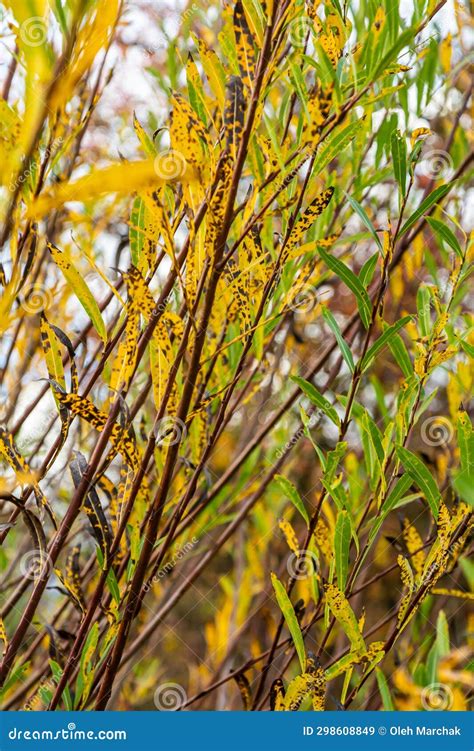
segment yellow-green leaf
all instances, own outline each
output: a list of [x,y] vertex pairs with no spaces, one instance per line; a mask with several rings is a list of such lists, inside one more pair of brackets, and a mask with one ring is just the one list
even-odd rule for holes
[[293,606],[283,585],[274,573],[271,573],[271,579],[279,607],[285,620],[292,637],[301,667],[303,673],[306,668],[306,657],[303,637],[301,631]]
[[59,250],[55,245],[48,243],[48,247],[51,252],[53,259],[62,272],[66,280],[82,306],[91,320],[97,332],[105,344],[107,340],[107,331],[98,305],[83,277],[79,272],[65,253]]

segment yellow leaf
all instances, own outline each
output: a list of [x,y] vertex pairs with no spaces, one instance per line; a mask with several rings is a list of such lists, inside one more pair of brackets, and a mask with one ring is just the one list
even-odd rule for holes
[[[75,415],[77,415],[84,419],[98,431],[101,432],[106,424],[108,417],[106,413],[98,409],[89,399],[78,394],[65,394],[56,390],[55,392],[60,402]],[[110,440],[116,450],[121,453],[131,466],[137,467],[139,463],[139,458],[135,442],[127,430],[116,422],[111,429]]]
[[243,6],[241,0],[237,0],[234,6],[234,14],[233,23],[235,36],[237,57],[243,84],[251,90],[255,72],[255,63],[256,59],[254,41],[248,25]]
[[108,44],[120,11],[121,4],[119,0],[100,0],[93,4],[89,15],[84,21],[77,35],[70,59],[62,72],[55,81],[49,104],[51,110],[59,109],[73,94],[75,88],[83,76],[92,65],[101,48],[105,48]]
[[411,138],[411,143],[412,147],[418,139],[422,137],[431,135],[431,131],[429,128],[421,127],[412,131]]
[[474,593],[472,592],[454,589],[440,588],[433,588],[431,591],[432,594],[455,597],[461,599],[474,600]]
[[361,633],[354,613],[350,605],[343,592],[341,592],[335,584],[327,584],[325,587],[326,601],[332,613],[341,626],[348,637],[354,650],[358,652],[366,652],[365,642]]
[[449,32],[441,42],[439,48],[439,55],[442,67],[445,73],[450,73],[451,69],[452,43],[452,36]]
[[80,550],[80,545],[74,547],[66,560],[65,570],[64,574],[60,569],[55,569],[56,574],[78,608],[83,612],[85,611],[85,601],[81,586],[79,562]]
[[185,162],[184,166],[186,169],[188,164],[197,166],[205,164],[207,150],[204,146],[210,147],[210,141],[202,123],[198,119],[194,111],[188,102],[181,96],[177,94],[172,97],[173,107],[171,115],[170,138],[172,150],[181,155]]
[[295,677],[288,686],[284,699],[284,708],[288,711],[297,711],[303,702],[307,697],[311,698],[314,711],[323,711],[325,694],[326,681],[323,669],[319,667],[312,672],[306,672]]
[[112,391],[118,392],[128,385],[134,372],[138,353],[137,346],[140,331],[139,322],[139,312],[130,306],[127,311],[127,318],[125,328],[125,338],[120,341],[115,359],[113,361],[109,386]]
[[47,368],[49,376],[65,390],[66,384],[59,340],[46,318],[42,314],[40,322],[40,335]]
[[190,166],[183,164],[182,159],[170,152],[165,169],[155,164],[156,160],[147,160],[111,165],[103,169],[94,171],[74,181],[66,183],[60,183],[51,190],[40,195],[31,205],[28,210],[28,218],[39,218],[53,209],[69,201],[88,201],[99,195],[109,193],[128,194],[181,179],[183,181],[191,179],[195,175]]
[[8,640],[5,627],[4,624],[3,620],[0,616],[0,640],[3,644],[3,653],[5,652],[8,646]]
[[413,572],[407,559],[403,555],[398,555],[397,562],[401,570],[401,576],[402,582],[407,590],[407,591],[401,601],[399,608],[397,619],[397,623],[401,624],[407,612],[410,601],[415,588]]
[[331,538],[331,532],[323,519],[319,518],[314,533],[314,538],[317,547],[321,552],[325,559],[328,565],[330,565],[334,557],[334,553]]
[[240,144],[244,123],[246,104],[242,80],[239,76],[231,76],[227,82],[224,119],[226,138],[226,145],[233,160],[235,160]]
[[46,244],[52,255],[54,261],[61,270],[66,280],[79,301],[94,325],[97,332],[105,344],[107,340],[107,333],[105,325],[101,315],[99,307],[89,288],[81,275],[66,254],[50,243]]
[[357,665],[364,663],[368,663],[371,667],[381,661],[385,653],[383,647],[385,642],[377,641],[370,644],[367,650],[352,651],[342,657],[325,671],[325,676],[327,681],[332,680]]
[[383,29],[386,19],[386,15],[384,10],[381,5],[377,10],[375,16],[373,24],[373,28],[376,39]]
[[334,192],[334,188],[330,187],[316,196],[295,224],[292,230],[285,250],[284,257],[286,261],[289,254],[301,241],[304,234],[311,226],[317,217],[322,213],[329,203]]
[[423,542],[419,534],[413,524],[412,526],[408,520],[404,518],[403,535],[408,552],[411,554],[411,560],[415,571],[418,576],[421,576],[423,569],[425,558],[425,554],[423,550]]
[[32,486],[39,508],[47,511],[54,525],[56,526],[56,520],[53,512],[46,498],[39,485],[35,475],[24,458],[17,449],[12,435],[0,426],[0,457],[3,457],[9,465],[14,471],[18,481],[21,484],[28,482]]
[[224,73],[221,62],[215,52],[207,47],[204,41],[192,35],[193,40],[197,46],[203,67],[212,91],[218,102],[220,110],[223,111],[224,107],[225,94]]
[[299,554],[299,546],[298,539],[296,535],[295,531],[289,521],[282,519],[279,522],[279,526],[283,533],[285,537],[287,543],[290,549],[297,555]]

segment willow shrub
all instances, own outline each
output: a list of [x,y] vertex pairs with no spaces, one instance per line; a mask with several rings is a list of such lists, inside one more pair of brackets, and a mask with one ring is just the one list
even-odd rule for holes
[[[137,7],[113,0],[16,1],[8,2],[2,16],[5,56],[1,110],[1,423],[1,703],[7,709],[239,708],[284,710],[466,708],[471,685],[468,610],[474,568],[468,558],[472,520],[473,437],[468,413],[473,345],[468,293],[470,243],[467,224],[467,184],[472,164],[467,7],[415,0],[404,13],[392,0],[354,4],[248,0],[187,6],[164,51],[146,50],[141,73],[157,95],[138,116],[115,92],[104,109],[100,97],[117,85],[117,66]],[[156,34],[165,21],[153,15]]]

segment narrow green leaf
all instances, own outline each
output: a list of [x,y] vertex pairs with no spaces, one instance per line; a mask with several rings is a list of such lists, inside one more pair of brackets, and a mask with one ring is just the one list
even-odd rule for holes
[[130,218],[129,236],[131,259],[134,266],[138,267],[144,244],[145,236],[145,222],[146,206],[144,201],[141,196],[136,196],[133,203]]
[[431,296],[430,289],[425,285],[420,285],[417,292],[416,299],[418,318],[420,333],[425,337],[429,337],[431,332]]
[[59,22],[62,31],[64,36],[68,36],[68,28],[66,19],[64,11],[61,0],[55,0],[53,8],[53,11]]
[[263,41],[265,25],[265,15],[261,6],[259,0],[243,0],[243,4],[249,24],[250,29],[255,36],[259,44],[262,45]]
[[460,410],[458,413],[456,424],[458,442],[460,451],[461,467],[462,471],[468,474],[474,471],[474,433],[471,421],[468,415],[464,410]]
[[413,36],[413,29],[407,29],[401,34],[391,48],[381,60],[373,72],[371,78],[374,81],[389,67],[401,50],[412,42]]
[[100,632],[98,623],[95,621],[92,627],[88,634],[86,641],[82,650],[80,662],[82,672],[84,672],[90,665],[97,646]]
[[381,515],[384,519],[401,499],[412,485],[412,477],[407,473],[400,476],[392,490],[386,498],[382,506]]
[[473,591],[474,589],[474,560],[467,558],[460,558],[459,563],[470,590]]
[[323,306],[322,311],[323,316],[334,335],[341,351],[343,358],[348,366],[351,373],[353,373],[355,368],[352,353],[347,343],[344,338],[337,322],[331,311],[327,308]]
[[283,493],[287,496],[304,519],[309,528],[309,517],[301,497],[294,485],[285,477],[281,475],[275,475],[275,479]]
[[340,426],[340,422],[339,417],[335,409],[324,396],[322,396],[316,388],[310,383],[304,379],[298,376],[292,376],[291,378],[299,387],[310,400],[315,405],[338,427]]
[[407,161],[407,152],[406,141],[397,128],[392,134],[391,139],[391,152],[395,177],[400,187],[401,195],[404,197],[406,193]]
[[447,620],[446,615],[442,609],[438,614],[436,630],[436,643],[438,656],[442,659],[450,653],[450,642],[448,621]]
[[368,350],[362,362],[362,370],[365,371],[370,365],[372,361],[382,348],[389,344],[390,341],[397,335],[398,331],[402,328],[411,320],[411,316],[405,316],[394,324],[388,327],[373,345]]
[[396,362],[399,366],[405,378],[409,378],[413,373],[413,366],[406,347],[403,340],[399,334],[398,334],[388,341],[388,345]]
[[15,664],[3,686],[0,690],[0,699],[7,695],[11,688],[17,683],[23,683],[25,679],[25,674],[28,674],[29,669],[31,666],[30,660],[22,664],[18,664],[19,661],[15,663]]
[[458,496],[466,503],[473,507],[474,507],[474,475],[471,474],[470,476],[465,473],[460,472],[456,476],[453,482],[453,486]]
[[470,358],[474,359],[474,347],[470,343],[465,340],[461,338],[458,341],[462,348]]
[[295,61],[289,60],[289,76],[307,117],[309,116],[307,105],[308,96],[303,76],[299,65],[297,65]]
[[351,525],[349,515],[347,511],[339,511],[336,522],[334,543],[335,555],[335,561],[336,573],[339,589],[343,592],[346,584],[349,562],[349,553],[351,538]]
[[383,461],[384,456],[384,452],[382,443],[383,437],[379,429],[367,410],[365,408],[362,419],[362,423],[369,437],[375,453],[380,463]]
[[412,484],[412,478],[408,473],[404,473],[397,481],[395,486],[383,504],[382,507],[374,521],[370,530],[368,540],[358,567],[360,569],[383,523],[388,515],[400,502]]
[[453,487],[461,499],[470,505],[474,507],[474,433],[471,421],[468,415],[464,410],[459,410],[456,423],[457,437],[460,455],[460,468],[453,481]]
[[319,246],[318,250],[321,257],[327,265],[355,295],[361,319],[365,328],[369,327],[372,311],[372,306],[367,292],[358,278],[351,269],[350,269],[341,261],[328,253]]
[[400,9],[398,0],[387,0],[387,11],[386,15],[388,34],[391,43],[393,43],[397,36],[399,29],[400,22],[399,11]]
[[354,210],[359,216],[371,234],[379,248],[381,252],[383,248],[382,243],[377,233],[373,224],[361,204],[347,193],[344,193],[347,199]]
[[399,446],[396,450],[398,458],[402,463],[405,469],[410,475],[423,493],[435,519],[438,517],[439,505],[441,501],[441,495],[435,480],[425,465],[414,453],[403,447]]
[[452,183],[448,183],[438,187],[426,198],[405,223],[400,230],[399,237],[406,233],[417,221],[421,217],[434,205],[449,192],[452,186]]
[[368,289],[373,277],[376,267],[379,256],[378,253],[375,252],[363,265],[359,273],[359,278],[365,289]]
[[301,418],[304,428],[304,433],[312,445],[316,453],[321,464],[322,469],[325,470],[326,468],[326,460],[324,454],[314,440],[311,434],[310,430],[311,426],[312,428],[311,419],[307,414],[304,409],[300,405],[300,414]]
[[388,684],[385,676],[383,672],[380,668],[376,668],[376,677],[379,690],[383,705],[384,711],[394,711],[395,709]]
[[271,576],[272,585],[274,589],[278,604],[292,637],[299,660],[302,672],[306,671],[306,656],[303,638],[300,627],[293,606],[283,585],[272,571]]
[[419,684],[428,684],[435,683],[437,679],[438,665],[439,659],[436,642],[435,642],[428,653],[425,666],[420,665],[416,668],[417,672],[415,679],[421,683]]
[[342,130],[335,133],[333,137],[325,140],[318,152],[313,169],[313,174],[317,175],[323,171],[331,161],[345,149],[360,130],[362,120],[357,120]]
[[[121,602],[121,597],[120,590],[116,576],[114,570],[110,567],[107,577],[107,584],[110,594],[119,606]],[[97,546],[96,553],[100,568],[103,568],[104,564],[104,557],[102,552],[99,546]]]
[[460,259],[463,259],[463,253],[459,243],[455,235],[447,225],[439,220],[429,217],[427,220],[430,226],[437,235],[453,249]]

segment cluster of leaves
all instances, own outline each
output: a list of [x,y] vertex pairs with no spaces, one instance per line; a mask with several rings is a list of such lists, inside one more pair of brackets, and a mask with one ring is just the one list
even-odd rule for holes
[[[469,557],[472,526],[474,441],[468,410],[473,378],[469,365],[474,345],[468,294],[472,245],[465,222],[472,161],[469,106],[471,94],[463,32],[470,20],[458,1],[452,32],[442,38],[438,24],[446,3],[416,0],[405,17],[392,0],[368,3],[237,0],[224,6],[195,3],[182,14],[182,33],[146,61],[159,106],[137,116],[117,99],[113,122],[107,124],[100,98],[115,85],[119,56],[128,54],[123,35],[138,10],[116,0],[16,0],[6,3],[3,32],[10,51],[1,100],[0,435],[1,702],[4,709],[143,708],[160,705],[160,687],[178,686],[179,707],[264,709],[427,708],[431,686],[443,685],[449,707],[465,709],[472,689],[472,622],[466,614],[474,573]],[[130,158],[113,159],[112,139]]]

